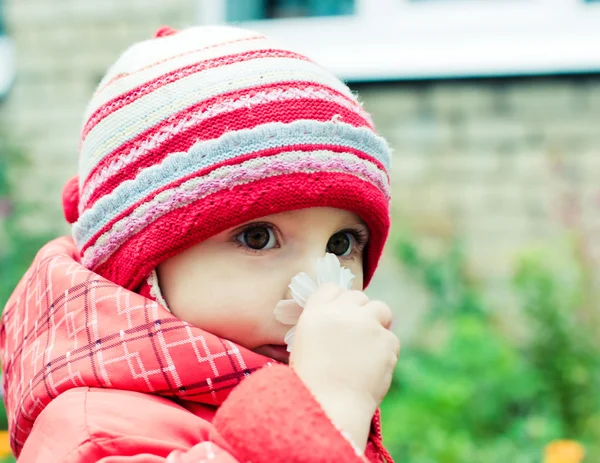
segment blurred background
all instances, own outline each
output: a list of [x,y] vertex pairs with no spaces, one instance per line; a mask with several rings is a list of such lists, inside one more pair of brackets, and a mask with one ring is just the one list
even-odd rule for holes
[[[0,0],[0,308],[43,242],[69,231],[62,213],[61,192],[64,182],[76,173],[79,132],[85,105],[106,69],[130,43],[152,37],[157,27],[230,22],[278,37],[343,78],[355,90],[394,150],[392,177],[394,228],[382,265],[368,293],[390,303],[396,315],[394,326],[404,346],[391,390],[383,405],[384,441],[397,461],[412,463],[543,463],[600,462],[600,9],[600,2],[591,0]],[[7,439],[0,434],[0,451],[7,452]]]

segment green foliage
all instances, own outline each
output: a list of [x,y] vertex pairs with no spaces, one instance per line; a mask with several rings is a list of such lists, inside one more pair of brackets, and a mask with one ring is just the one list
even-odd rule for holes
[[540,249],[529,253],[522,259],[515,277],[515,285],[523,301],[523,308],[531,325],[532,335],[528,346],[532,363],[543,379],[540,391],[549,407],[549,411],[559,417],[562,437],[585,441],[599,459],[599,450],[592,445],[600,441],[600,347],[597,334],[599,326],[598,321],[597,297],[591,284],[592,278],[581,253],[573,252],[581,249],[580,240],[575,240],[575,247],[571,241],[566,250],[577,258],[571,260],[561,256],[566,252],[557,246],[552,254]]
[[582,288],[572,281],[569,292],[564,290],[564,275],[556,275],[545,268],[545,260],[523,259],[514,282],[514,292],[524,304],[524,319],[530,326],[527,342],[517,343],[498,323],[491,308],[483,302],[482,292],[469,277],[459,242],[453,242],[441,256],[427,257],[410,234],[399,237],[395,249],[403,265],[430,294],[429,312],[410,346],[403,347],[392,388],[382,406],[385,442],[397,460],[412,463],[520,462],[525,463],[539,462],[545,445],[553,439],[570,438],[592,443],[585,430],[598,421],[597,414],[589,412],[596,407],[598,384],[590,379],[600,371],[597,364],[599,350],[582,333],[581,326],[569,315],[581,298]]
[[8,423],[6,413],[5,405],[3,401],[0,401],[0,430],[4,430],[8,429]]
[[0,310],[2,310],[14,288],[27,269],[40,247],[49,239],[50,235],[24,229],[21,219],[25,215],[34,211],[33,207],[16,200],[12,194],[11,181],[9,174],[10,169],[16,165],[23,165],[25,159],[22,152],[8,142],[7,138],[0,133]]
[[467,276],[464,259],[459,241],[452,242],[442,258],[428,258],[418,247],[409,235],[403,235],[397,238],[396,247],[396,254],[403,264],[412,274],[415,279],[421,283],[431,296],[431,306],[429,312],[430,317],[435,318],[447,316],[453,316],[458,313],[463,314],[474,314],[481,315],[485,308],[480,299],[480,295]]

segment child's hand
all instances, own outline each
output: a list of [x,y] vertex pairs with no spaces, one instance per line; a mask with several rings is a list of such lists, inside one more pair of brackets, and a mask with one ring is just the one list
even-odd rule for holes
[[398,359],[400,344],[398,339],[389,329],[392,317],[391,309],[381,301],[371,301],[362,291],[350,291],[335,285],[327,284],[319,288],[309,300],[297,324],[290,364],[321,404],[328,415],[337,426],[350,434],[357,445],[364,449],[372,417],[390,387],[393,371]]

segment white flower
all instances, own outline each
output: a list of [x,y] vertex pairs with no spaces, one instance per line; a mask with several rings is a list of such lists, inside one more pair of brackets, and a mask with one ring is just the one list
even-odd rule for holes
[[310,297],[318,287],[326,283],[333,283],[348,289],[352,288],[352,283],[355,277],[350,270],[341,266],[338,258],[334,254],[326,253],[325,257],[317,259],[315,268],[316,282],[304,272],[300,273],[293,278],[289,286],[291,290],[293,299],[283,300],[276,305],[274,312],[276,319],[282,323],[288,325],[293,325],[286,335],[284,340],[287,345],[287,352],[291,351],[296,324],[307,302]]

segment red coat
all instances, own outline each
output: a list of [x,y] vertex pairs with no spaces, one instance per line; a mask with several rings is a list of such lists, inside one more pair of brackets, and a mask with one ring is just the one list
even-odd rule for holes
[[[179,320],[154,301],[119,287],[82,267],[75,246],[69,238],[61,238],[50,243],[43,248],[9,300],[3,315],[0,337],[11,445],[20,462],[195,462],[365,462],[332,424],[309,391],[291,369]],[[366,454],[367,461],[392,461],[381,443],[379,417],[376,413]]]

